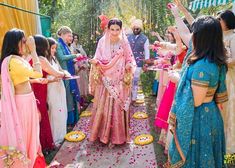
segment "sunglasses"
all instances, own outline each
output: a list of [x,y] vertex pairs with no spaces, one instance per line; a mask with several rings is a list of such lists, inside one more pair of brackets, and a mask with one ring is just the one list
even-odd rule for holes
[[139,28],[134,28],[134,30],[139,31],[141,29]]

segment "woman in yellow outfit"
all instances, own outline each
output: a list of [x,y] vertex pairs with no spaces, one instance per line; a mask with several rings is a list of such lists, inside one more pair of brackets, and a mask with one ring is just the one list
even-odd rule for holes
[[[23,31],[18,29],[12,29],[5,34],[2,49],[1,57],[0,61],[1,65],[1,78],[2,82],[1,109],[0,146],[0,167],[10,167],[25,168],[42,167],[46,167],[45,161],[41,152],[41,148],[39,138],[39,114],[37,109],[36,100],[31,88],[30,81],[29,83],[30,78],[41,78],[42,76],[41,66],[36,51],[35,43],[33,37],[26,39]],[[33,59],[33,69],[29,64],[29,63],[22,58],[27,46]]]

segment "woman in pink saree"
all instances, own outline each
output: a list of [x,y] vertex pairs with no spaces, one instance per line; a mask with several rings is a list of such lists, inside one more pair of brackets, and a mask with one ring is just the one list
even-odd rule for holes
[[[36,100],[31,88],[29,80],[32,78],[38,78],[42,77],[41,67],[35,49],[35,43],[33,37],[30,37],[26,40],[24,32],[18,29],[12,29],[6,33],[3,42],[0,64],[1,62],[1,78],[2,84],[1,91],[2,89],[1,100],[1,112],[0,143],[0,167],[21,168],[45,168],[46,166],[45,161],[41,152],[41,148],[39,138],[39,114],[37,109]],[[33,68],[22,58],[26,45],[31,53],[34,65]]]
[[91,133],[89,139],[90,141],[94,141],[98,139],[104,144],[108,144],[112,146],[115,144],[122,144],[129,141],[129,112],[132,77],[135,70],[136,64],[130,47],[127,39],[122,31],[122,21],[118,19],[111,19],[108,24],[108,30],[104,36],[99,40],[98,46],[94,58],[90,61],[92,65],[90,74],[90,78],[89,89],[91,94],[94,95],[94,102],[92,111],[91,128]]

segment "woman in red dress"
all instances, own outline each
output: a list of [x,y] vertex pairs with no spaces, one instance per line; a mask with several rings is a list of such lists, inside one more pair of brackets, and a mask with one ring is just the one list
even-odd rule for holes
[[[37,36],[34,36],[36,47],[36,51],[39,57],[40,62],[42,66],[43,74],[43,78],[40,79],[40,81],[36,81],[32,83],[32,87],[36,98],[37,99],[37,103],[38,111],[39,109],[41,115],[40,128],[40,142],[43,150],[46,151],[52,150],[54,148],[54,144],[52,134],[51,128],[49,120],[48,110],[47,101],[47,83],[49,82],[53,82],[58,80],[58,78],[62,78],[65,74],[62,72],[58,71],[52,67],[45,57],[49,56],[48,52],[49,44],[46,38],[40,35],[35,35]],[[47,80],[46,78],[48,74],[49,74],[56,77],[52,80]],[[32,65],[32,60],[30,60],[30,64]]]

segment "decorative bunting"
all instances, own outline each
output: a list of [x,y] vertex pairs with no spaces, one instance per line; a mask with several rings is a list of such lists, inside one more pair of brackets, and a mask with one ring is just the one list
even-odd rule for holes
[[235,0],[195,0],[191,2],[190,1],[189,8],[190,10],[195,11],[198,9],[207,8],[211,7],[212,6],[224,5],[231,2],[235,2]]

